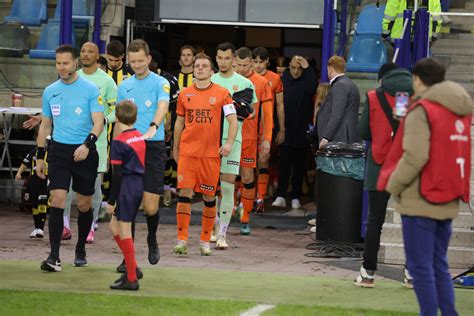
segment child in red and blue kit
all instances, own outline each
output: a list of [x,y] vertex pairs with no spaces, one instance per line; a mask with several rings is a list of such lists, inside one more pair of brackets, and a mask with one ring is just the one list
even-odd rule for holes
[[124,130],[112,142],[111,146],[110,159],[112,167],[112,185],[109,199],[106,205],[107,213],[113,215],[109,227],[117,244],[122,252],[125,259],[126,272],[110,286],[111,289],[120,290],[139,290],[138,279],[142,277],[142,273],[137,267],[135,252],[131,231],[131,225],[137,214],[142,198],[144,188],[143,181],[146,145],[141,133],[132,127],[136,120],[137,114],[137,107],[132,101],[124,100],[117,105],[116,110],[117,124],[121,125],[119,130]]

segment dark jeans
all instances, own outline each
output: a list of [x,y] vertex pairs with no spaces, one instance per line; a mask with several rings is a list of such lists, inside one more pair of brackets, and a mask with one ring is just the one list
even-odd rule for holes
[[414,288],[420,308],[420,316],[436,316],[438,308],[441,310],[443,316],[458,315],[455,309],[454,289],[449,271],[447,252],[448,246],[452,231],[451,224],[452,220],[446,220],[440,221],[423,217],[418,217],[402,216],[403,235],[405,252],[410,274],[412,275]]
[[286,146],[280,146],[279,149],[280,158],[279,165],[279,178],[278,182],[277,195],[282,197],[286,197],[290,175],[292,173],[292,190],[291,199],[299,199],[302,194],[302,187],[305,169],[307,148],[294,148]]
[[449,10],[450,5],[451,1],[452,0],[441,0],[441,11],[444,12],[448,12]]
[[380,245],[380,240],[382,228],[385,220],[386,210],[390,196],[391,195],[384,191],[369,191],[369,209],[363,257],[363,267],[367,270],[377,270],[377,265],[378,253]]

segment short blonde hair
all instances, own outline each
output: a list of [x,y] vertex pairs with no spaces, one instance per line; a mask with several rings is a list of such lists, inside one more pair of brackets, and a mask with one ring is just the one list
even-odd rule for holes
[[328,67],[332,67],[336,72],[340,73],[344,73],[346,68],[346,63],[344,59],[344,58],[341,57],[336,55],[330,58],[328,62]]

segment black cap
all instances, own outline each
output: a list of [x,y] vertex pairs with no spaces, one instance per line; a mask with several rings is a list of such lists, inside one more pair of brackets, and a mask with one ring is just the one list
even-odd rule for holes
[[401,67],[397,64],[392,62],[388,62],[388,63],[383,64],[380,68],[378,72],[378,80],[382,79],[383,76],[390,71],[396,69],[400,68]]

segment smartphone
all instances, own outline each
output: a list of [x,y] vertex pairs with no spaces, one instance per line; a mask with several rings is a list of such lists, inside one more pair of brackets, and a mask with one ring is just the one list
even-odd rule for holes
[[394,113],[395,117],[400,118],[402,118],[406,116],[408,106],[409,102],[409,93],[405,92],[397,92],[395,96],[395,109]]

